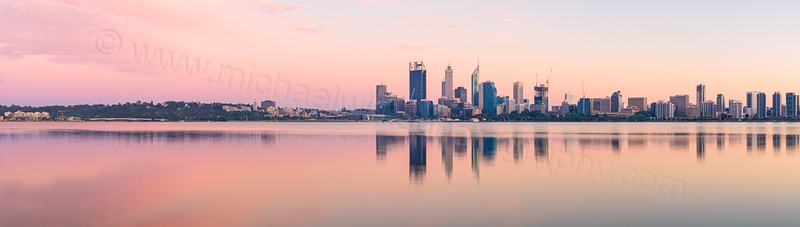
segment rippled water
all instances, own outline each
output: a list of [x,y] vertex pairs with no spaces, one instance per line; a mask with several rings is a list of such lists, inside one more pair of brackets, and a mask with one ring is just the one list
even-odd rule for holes
[[455,226],[800,226],[800,156],[800,124],[794,123],[106,123],[1,123],[0,133],[0,226]]

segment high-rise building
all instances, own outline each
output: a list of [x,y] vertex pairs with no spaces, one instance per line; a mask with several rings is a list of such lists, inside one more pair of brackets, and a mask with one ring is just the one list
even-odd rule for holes
[[766,96],[764,92],[756,92],[756,97],[755,101],[756,101],[755,105],[756,111],[756,117],[759,118],[766,118],[767,116],[767,111]]
[[599,112],[603,112],[603,98],[593,98],[591,99],[592,105],[592,114],[595,114]]
[[703,101],[700,105],[700,115],[703,117],[713,117],[714,111],[714,102],[709,100],[707,101]]
[[379,103],[383,103],[388,101],[387,90],[387,86],[385,85],[377,85],[376,88],[376,107]]
[[443,80],[441,83],[441,96],[439,97],[447,97],[446,90],[446,82]]
[[565,100],[568,105],[575,105],[577,104],[574,96],[574,93],[571,92],[567,92],[565,95]]
[[580,114],[591,115],[593,112],[593,100],[590,98],[581,98],[578,103],[578,113]]
[[772,100],[773,101],[772,108],[772,118],[779,118],[783,116],[782,113],[781,109],[783,104],[781,100],[781,93],[777,91],[773,93]]
[[728,108],[729,108],[728,114],[733,118],[742,118],[743,114],[743,105],[740,101],[731,99],[729,102]]
[[421,100],[426,99],[427,89],[426,82],[426,70],[424,65],[422,61],[417,62],[413,62],[409,63],[409,91],[411,100]]
[[262,101],[260,107],[264,109],[268,108],[269,107],[276,107],[276,105],[275,101],[269,100],[264,100],[266,101]]
[[518,81],[513,83],[513,99],[515,100],[515,104],[523,104],[524,99],[523,92],[523,86],[522,82]]
[[628,100],[628,108],[636,106],[635,107],[640,111],[648,111],[648,108],[647,97],[629,97]]
[[622,108],[622,101],[621,103],[622,96],[620,91],[617,91],[613,93],[611,97],[610,110],[609,112],[620,112],[620,111]]
[[674,117],[687,117],[687,109],[690,107],[689,102],[689,95],[678,95],[674,96],[670,96],[670,101],[668,101],[676,106],[675,111]]
[[467,93],[467,90],[463,87],[458,87],[455,91],[454,97],[460,101],[462,103],[467,103],[467,101],[469,101]]
[[789,118],[795,118],[797,115],[798,109],[797,111],[798,105],[798,97],[795,93],[791,92],[787,92],[789,93],[786,93],[786,116]]
[[497,91],[494,82],[490,81],[485,81],[487,82],[482,83],[483,87],[482,91],[483,93],[483,113],[489,115],[497,115]]
[[717,107],[716,114],[716,115],[720,115],[724,113],[725,113],[726,103],[725,98],[723,94],[718,94],[716,100]]
[[600,113],[601,112],[606,113],[611,112],[611,98],[607,96],[607,97],[601,99]]
[[450,98],[454,98],[454,94],[453,75],[453,70],[449,63],[445,71],[445,75],[443,87],[443,94],[442,96]]
[[472,99],[471,101],[474,106],[477,106],[479,101],[479,96],[478,92],[480,88],[479,87],[479,63],[478,65],[474,71],[471,75],[472,91],[471,92]]
[[481,83],[478,89],[478,93],[477,93],[479,97],[478,98],[477,103],[478,103],[477,107],[482,110],[483,110],[484,106],[484,93],[483,88],[484,90],[483,83]]
[[[697,86],[697,101],[697,105],[699,105],[703,102],[706,101],[705,93],[706,89],[706,87],[704,84],[700,84],[698,85]],[[702,114],[702,111],[701,112]]]
[[753,103],[755,99],[754,98],[755,93],[753,92],[747,92],[746,95],[746,105],[745,107],[753,109],[754,108]]
[[433,116],[433,102],[428,100],[423,100],[417,102],[418,115],[424,117],[429,117]]
[[654,103],[653,107],[654,107],[653,113],[654,112],[656,118],[663,119],[675,117],[674,116],[676,106],[670,102],[665,102],[662,100],[657,101],[659,102]]
[[548,86],[544,84],[540,84],[539,86],[535,86],[534,88],[535,92],[534,102],[533,106],[532,111],[540,111],[541,113],[545,113],[547,112],[549,108],[548,99],[548,94],[549,88]]

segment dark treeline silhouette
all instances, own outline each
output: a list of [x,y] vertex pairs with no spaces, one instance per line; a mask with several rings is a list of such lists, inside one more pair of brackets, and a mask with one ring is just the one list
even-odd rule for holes
[[63,111],[63,116],[67,117],[96,118],[140,118],[163,119],[171,121],[232,121],[255,120],[278,120],[282,121],[303,120],[299,117],[277,117],[265,116],[265,112],[247,111],[233,111],[229,112],[223,109],[224,105],[235,106],[246,106],[241,104],[188,102],[178,101],[167,101],[162,103],[144,102],[139,101],[134,103],[123,103],[109,105],[99,104],[90,105],[86,104],[82,105],[58,106],[60,105],[37,107],[12,105],[8,106],[0,105],[0,113],[20,111],[27,112],[48,112],[52,118],[60,117]]

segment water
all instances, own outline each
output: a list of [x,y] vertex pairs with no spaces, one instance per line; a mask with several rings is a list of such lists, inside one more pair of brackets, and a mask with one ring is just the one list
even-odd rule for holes
[[800,124],[794,123],[117,123],[0,123],[0,226],[455,226],[800,226],[800,160]]

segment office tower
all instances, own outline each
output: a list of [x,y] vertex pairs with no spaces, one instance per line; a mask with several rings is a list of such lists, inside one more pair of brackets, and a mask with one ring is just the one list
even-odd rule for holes
[[705,92],[706,88],[704,84],[701,84],[697,85],[697,105],[699,105],[703,102],[706,101],[705,94]]
[[754,108],[753,104],[754,98],[755,93],[753,92],[747,92],[746,95],[746,105],[745,107],[753,109]]
[[622,101],[621,103],[622,96],[620,91],[617,91],[613,93],[611,97],[611,103],[610,112],[619,112],[622,108]]
[[795,118],[797,114],[798,102],[798,98],[796,94],[792,92],[788,92],[787,94],[786,92],[786,116],[789,118]]
[[761,118],[766,118],[767,116],[767,111],[766,96],[764,92],[756,92],[756,97],[755,101],[756,101],[755,105],[756,111],[756,117]]
[[700,113],[702,117],[713,117],[714,112],[713,105],[714,107],[714,102],[709,100],[707,101],[703,101],[700,105]]
[[628,98],[628,108],[635,107],[640,111],[648,111],[648,107],[647,98],[645,97],[632,97]]
[[427,95],[426,88],[427,88],[426,83],[427,79],[426,78],[426,70],[424,65],[422,61],[417,62],[413,62],[409,63],[409,77],[410,81],[409,86],[410,100],[419,100],[426,99],[426,93]]
[[418,115],[424,117],[429,117],[433,116],[433,102],[428,100],[422,100],[417,102]]
[[445,98],[443,97],[447,97],[446,94],[446,82],[443,80],[441,83],[441,93],[440,97]]
[[[376,106],[380,103],[384,103],[388,101],[387,98],[387,86],[385,85],[377,85],[376,88]],[[263,103],[262,106],[263,108]]]
[[729,106],[728,104],[729,109],[728,114],[733,118],[742,118],[743,116],[743,105],[740,101],[731,99],[730,101],[729,99]]
[[772,99],[773,103],[772,104],[772,118],[778,118],[782,117],[782,110],[781,112],[782,106],[781,96],[780,92],[777,91],[773,93]]
[[489,115],[497,115],[497,91],[494,82],[490,81],[485,81],[487,82],[482,83],[483,87],[482,91],[483,101],[483,113]]
[[534,107],[532,111],[539,111],[542,113],[546,113],[549,108],[548,99],[548,94],[549,86],[548,88],[546,84],[541,84],[538,86],[534,86],[535,92],[534,103]]
[[593,103],[591,98],[581,98],[578,103],[578,114],[580,114],[591,115],[592,113],[593,108],[592,107]]
[[606,113],[611,112],[611,104],[612,106],[611,98],[607,96],[607,97],[601,99],[600,108],[600,112]]
[[687,117],[687,109],[690,107],[689,102],[689,95],[678,95],[674,96],[670,96],[670,101],[668,101],[676,106],[675,111],[674,117]]
[[602,112],[602,98],[591,98],[592,106],[592,114],[595,114],[599,112]]
[[654,111],[656,118],[662,119],[675,117],[674,116],[674,114],[676,106],[673,104],[669,102],[665,102],[662,100],[657,101],[659,102],[654,103],[653,107],[654,107],[653,113]]
[[524,100],[523,91],[523,86],[522,82],[518,81],[513,83],[513,97],[515,101],[515,104],[522,104]]
[[483,83],[481,83],[478,89],[478,105],[477,105],[479,109],[483,110],[484,108],[484,88]]
[[409,135],[409,174],[410,180],[417,184],[421,184],[424,179],[426,173],[427,145],[427,137],[424,135]]
[[405,103],[406,103],[404,99],[397,97],[393,97],[392,99],[391,97],[392,106],[395,114],[396,113],[402,111],[406,112],[405,111]]
[[725,112],[726,104],[725,98],[723,94],[718,94],[716,100],[717,108],[716,115],[720,115],[724,113]]
[[454,97],[460,101],[462,103],[467,103],[468,99],[467,90],[463,87],[458,87],[455,91]]
[[577,104],[574,96],[574,93],[571,92],[567,92],[565,95],[565,100],[568,105],[575,105]]
[[445,71],[445,77],[443,83],[443,94],[442,96],[450,98],[454,98],[453,71],[452,67],[448,64],[448,65]]
[[271,107],[276,107],[276,105],[275,101],[269,100],[264,100],[266,101],[262,101],[260,107],[261,105],[261,108],[265,109]]
[[474,71],[471,76],[472,88],[472,99],[471,101],[474,106],[478,104],[479,100],[479,96],[478,92],[479,88],[479,63],[478,65]]

